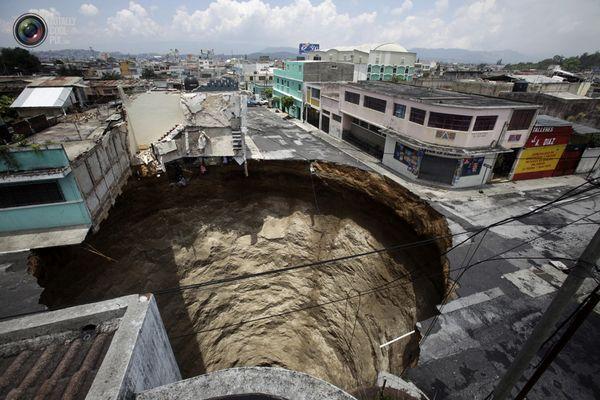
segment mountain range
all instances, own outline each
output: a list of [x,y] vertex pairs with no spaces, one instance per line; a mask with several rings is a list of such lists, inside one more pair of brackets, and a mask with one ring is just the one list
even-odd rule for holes
[[[512,63],[528,61],[537,61],[538,57],[531,57],[515,51],[510,50],[488,51],[459,49],[457,48],[438,48],[434,49],[426,48],[413,48],[409,50],[417,53],[417,58],[423,61],[438,61],[450,63],[469,63],[473,64],[484,63],[495,63],[501,59],[503,63]],[[233,57],[246,58],[251,60],[255,60],[262,56],[268,56],[272,59],[294,59],[298,56],[298,52],[297,48],[289,47],[268,47],[260,51],[243,54],[231,55],[233,54],[216,54],[221,58],[229,58]],[[34,51],[34,54],[44,59],[66,59],[64,58],[74,59],[97,58],[100,52],[94,50],[74,49],[64,49],[66,50]],[[109,52],[110,55],[118,59],[133,57],[135,55],[116,52]],[[143,53],[136,56],[149,57],[155,55],[160,55],[160,53]]]

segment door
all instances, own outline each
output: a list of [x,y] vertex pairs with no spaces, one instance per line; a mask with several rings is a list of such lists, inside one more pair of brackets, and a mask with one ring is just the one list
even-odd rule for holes
[[322,117],[321,124],[321,128],[325,133],[329,133],[329,117],[324,115]]
[[434,182],[437,182],[452,185],[454,176],[458,165],[458,160],[449,158],[438,157],[425,154],[422,159],[419,170],[418,178]]

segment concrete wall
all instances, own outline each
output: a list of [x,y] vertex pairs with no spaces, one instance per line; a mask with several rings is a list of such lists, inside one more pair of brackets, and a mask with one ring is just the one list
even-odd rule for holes
[[83,196],[92,219],[93,229],[97,230],[100,224],[108,215],[109,211],[122,191],[131,173],[128,137],[126,128],[123,124],[113,128],[105,134],[97,145],[73,162],[72,167],[75,178]]
[[509,92],[505,93],[501,93],[499,97],[540,105],[541,107],[539,114],[545,114],[564,119],[571,117],[575,117],[577,122],[594,127],[600,127],[600,98],[580,99],[563,99],[543,93],[515,92]]
[[182,379],[154,298],[152,295],[133,295],[120,298],[120,307],[126,307],[125,313],[85,400],[126,399],[133,398],[135,393],[177,381]]
[[343,138],[342,137],[342,121],[338,122],[333,119],[333,115],[341,116],[339,108],[339,101],[336,99],[324,96],[321,96],[321,106],[322,110],[329,111],[329,115],[326,116],[329,117],[329,134],[339,139]]
[[330,62],[308,62],[304,64],[304,69],[303,80],[306,82],[329,82],[352,81],[354,77],[354,65],[350,63]]
[[281,368],[259,367],[250,367],[246,368],[234,368],[213,372],[143,392],[137,395],[136,400],[163,400],[167,399],[190,400],[206,400],[236,395],[253,394],[260,394],[288,400],[356,400],[353,396],[326,382],[306,374]]
[[[477,94],[489,96],[499,97],[501,92],[512,92],[514,83],[508,82],[473,80],[424,79],[418,79],[413,81],[414,85],[434,88],[439,89],[444,89],[467,93]],[[528,85],[527,92],[540,92],[544,93],[563,92],[567,92],[579,95],[586,95],[591,86],[589,82],[576,83],[562,82],[554,83],[534,83]]]
[[592,171],[596,171],[600,169],[600,148],[588,148],[583,151],[582,157],[575,172],[579,174],[588,173]]

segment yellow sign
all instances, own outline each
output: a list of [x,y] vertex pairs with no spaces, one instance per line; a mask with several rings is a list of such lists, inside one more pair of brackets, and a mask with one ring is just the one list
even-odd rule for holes
[[559,145],[536,147],[523,149],[519,157],[519,161],[514,171],[515,175],[525,173],[546,171],[550,171],[554,170],[560,158],[566,147],[566,144]]

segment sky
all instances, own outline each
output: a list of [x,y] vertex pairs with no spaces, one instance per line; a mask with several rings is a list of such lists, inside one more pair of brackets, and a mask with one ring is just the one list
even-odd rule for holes
[[536,59],[557,54],[568,56],[600,50],[600,0],[308,0],[218,0],[192,1],[180,0],[92,1],[1,0],[0,9],[0,46],[16,46],[12,33],[14,19],[25,12],[37,12],[48,22],[50,35],[38,50],[77,48],[137,53],[146,52],[164,52],[176,47],[183,53],[197,53],[202,49],[214,48],[216,53],[249,53],[269,47],[297,47],[300,42],[318,43],[324,48],[339,46],[394,42],[408,48],[459,48],[473,50],[514,50]]

